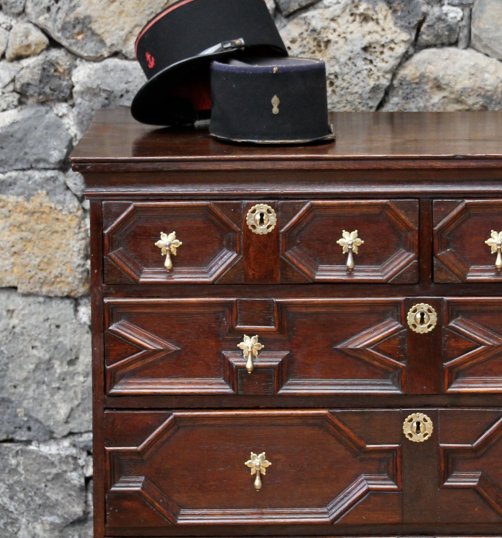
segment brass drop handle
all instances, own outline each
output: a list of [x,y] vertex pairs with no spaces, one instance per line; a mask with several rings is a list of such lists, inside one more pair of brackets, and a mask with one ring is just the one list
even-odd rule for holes
[[265,347],[259,341],[259,337],[258,335],[251,337],[244,335],[242,342],[237,345],[242,350],[244,359],[246,359],[246,368],[249,374],[253,373],[254,368],[254,364],[253,359],[258,358],[259,352]]
[[249,460],[244,464],[251,469],[251,476],[256,475],[255,479],[254,484],[256,491],[260,491],[262,487],[261,475],[266,475],[266,468],[273,464],[266,460],[266,453],[264,452],[258,455],[252,452]]
[[495,265],[497,271],[502,271],[502,232],[497,232],[493,230],[491,232],[491,238],[484,242],[491,247],[491,254],[497,254]]
[[176,238],[176,232],[173,232],[168,235],[162,232],[160,235],[161,239],[154,245],[161,249],[161,255],[166,257],[164,265],[168,273],[173,267],[171,255],[177,256],[177,250],[183,243]]
[[343,254],[348,254],[347,262],[346,265],[349,272],[352,272],[355,266],[353,254],[358,254],[358,248],[365,242],[358,237],[358,231],[356,230],[350,233],[344,230],[341,239],[337,241],[337,244],[343,247]]
[[433,430],[433,424],[431,419],[426,415],[422,413],[415,413],[408,416],[403,423],[403,432],[407,439],[413,442],[423,442],[427,440],[431,437]]

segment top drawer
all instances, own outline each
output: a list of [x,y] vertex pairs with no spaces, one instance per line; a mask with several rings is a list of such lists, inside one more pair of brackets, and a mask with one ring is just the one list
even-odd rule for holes
[[[257,284],[325,282],[417,283],[418,276],[418,200],[284,201],[286,202],[264,201],[255,202],[103,202],[104,237],[104,282],[110,284],[206,284],[210,283],[229,284],[238,283]],[[250,211],[255,222],[266,222],[270,216],[256,209],[257,204],[268,204],[272,224],[265,234],[257,234],[255,226],[248,225]],[[169,254],[170,262],[166,263],[166,251],[159,242],[162,236],[165,241],[174,231],[180,246]]]
[[441,283],[488,282],[502,282],[502,200],[494,200],[438,200],[434,202],[434,281]]

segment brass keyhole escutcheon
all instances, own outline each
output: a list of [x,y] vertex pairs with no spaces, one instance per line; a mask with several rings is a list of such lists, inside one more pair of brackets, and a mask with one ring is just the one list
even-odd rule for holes
[[403,423],[403,432],[407,439],[413,442],[423,442],[427,440],[431,437],[433,430],[433,424],[431,419],[426,415],[422,413],[415,413],[408,416]]
[[435,328],[438,318],[435,309],[431,306],[423,302],[412,307],[408,313],[407,319],[409,327],[416,333],[423,334],[430,332]]
[[277,223],[277,215],[273,208],[265,204],[259,204],[252,207],[248,212],[246,220],[248,226],[254,234],[265,235],[273,231]]

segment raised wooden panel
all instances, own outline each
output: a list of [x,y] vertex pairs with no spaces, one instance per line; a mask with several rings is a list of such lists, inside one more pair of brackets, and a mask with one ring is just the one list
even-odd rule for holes
[[[401,511],[401,474],[400,411],[355,411],[360,427],[356,434],[334,411],[322,410],[301,411],[242,411],[188,412],[176,411],[171,414],[155,412],[107,412],[106,417],[108,469],[106,507],[108,529],[117,532],[123,527],[203,526],[200,535],[207,525],[267,525],[273,534],[273,525],[335,524],[364,501],[368,524],[385,523],[390,517],[399,522]],[[268,469],[260,493],[256,492],[250,470],[245,464],[251,453],[266,452],[266,457],[272,464]],[[383,443],[375,443],[374,429],[380,430],[393,425]],[[381,492],[389,496],[390,511],[380,512]],[[154,424],[139,442],[136,428],[142,431],[150,420]],[[159,424],[158,415],[164,418]]]
[[363,300],[343,299],[339,300],[314,301],[302,300],[279,301],[281,334],[287,337],[292,356],[289,379],[281,390],[279,394],[401,393],[406,392],[406,341],[401,337],[406,331],[404,324],[403,300]]
[[455,393],[502,393],[502,299],[468,298],[445,300],[445,323],[443,349],[445,391]]
[[[133,202],[104,230],[104,252],[105,256],[104,281],[110,284],[120,284],[139,283],[143,284],[164,283],[172,284],[187,283],[212,283],[223,277],[241,257],[241,229],[227,214],[224,202],[220,204],[205,202],[171,202],[167,203],[141,202]],[[175,231],[178,239],[183,243],[173,260],[173,268],[169,273],[164,266],[165,257],[161,256],[161,251],[155,244],[160,238],[161,231],[168,234]],[[106,202],[104,206],[104,217],[117,214],[116,203],[123,210],[124,203]],[[242,272],[233,275],[235,281],[242,280]]]
[[105,357],[107,392],[111,395],[174,394],[194,393],[199,394],[224,394],[233,392],[223,378],[223,370],[221,354],[221,342],[224,336],[234,324],[235,301],[210,300],[151,300],[109,301],[107,312],[107,329],[105,333]]
[[489,246],[485,244],[486,240],[490,239],[492,230],[502,232],[502,200],[439,200],[434,202],[434,281],[444,283],[475,282],[502,282],[502,272],[495,268],[496,255],[492,254]]
[[[283,271],[283,281],[300,282],[306,280],[316,282],[339,282],[414,283],[418,282],[418,200],[380,200],[352,201],[323,201],[307,203],[281,230],[282,256],[298,274]],[[359,253],[355,255],[355,269],[349,273],[346,266],[347,256],[336,242],[341,238],[344,230],[350,232],[357,230],[364,243],[359,249]]]
[[441,492],[439,497],[441,518],[443,523],[502,523],[502,410],[477,410],[440,410],[440,452]]
[[[406,331],[404,317],[404,303],[403,299],[367,300],[263,300],[247,301],[207,299],[172,300],[168,299],[108,299],[107,304],[105,343],[107,390],[109,395],[145,395],[166,394],[321,395],[358,393],[377,394],[406,393]],[[237,346],[245,334],[259,336],[264,348],[255,362],[255,372],[247,374],[242,354]],[[247,304],[253,314],[245,313]]]

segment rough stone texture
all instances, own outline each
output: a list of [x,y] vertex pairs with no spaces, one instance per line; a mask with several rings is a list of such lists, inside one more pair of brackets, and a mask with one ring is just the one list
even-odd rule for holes
[[471,9],[464,7],[463,10],[463,16],[462,20],[459,25],[459,36],[457,45],[461,49],[465,49],[469,47],[471,39]]
[[[70,433],[91,431],[90,382],[91,352],[89,327],[77,320],[75,302],[71,299],[24,297],[12,290],[0,290],[0,333],[2,337],[0,344],[0,393],[18,413],[28,417],[32,424],[36,421],[42,432],[50,431],[56,437],[62,437]],[[6,427],[15,433],[16,423]]]
[[319,2],[319,0],[277,0],[277,3],[283,15],[288,16],[301,9],[306,7],[311,6]]
[[75,54],[89,60],[97,60],[105,58],[117,52],[122,53],[128,58],[134,58],[134,42],[139,32],[146,23],[165,7],[174,2],[174,0],[146,0],[105,2],[101,0],[61,0],[57,2],[53,0],[27,0],[26,11],[30,20],[48,31],[53,38]]
[[22,14],[25,6],[26,0],[2,0],[2,9],[5,13],[9,15],[16,16]]
[[23,408],[18,408],[16,404],[8,398],[0,398],[0,415],[2,419],[0,422],[0,441],[25,441],[40,440],[45,441],[50,439],[52,432],[43,424],[24,410]]
[[135,94],[146,81],[145,76],[138,63],[115,59],[110,59],[99,63],[80,62],[73,75],[76,123],[81,135],[86,131],[96,111],[101,108],[115,108],[129,106]]
[[390,90],[388,101],[383,110],[391,111],[400,110],[413,111],[502,110],[502,64],[471,49],[461,50],[454,48],[427,49],[413,56],[399,71]]
[[0,113],[0,173],[12,170],[23,170],[33,168],[58,168],[63,164],[71,148],[71,136],[65,128],[62,121],[50,110],[40,107],[30,107],[26,109],[18,109]]
[[63,50],[54,49],[37,57],[24,60],[21,72],[17,75],[15,83],[15,88],[18,93],[29,98],[37,102],[69,100],[71,97],[73,86],[71,78],[73,68],[75,64],[75,60],[73,56]]
[[48,39],[37,27],[32,24],[23,22],[15,25],[10,32],[8,44],[6,52],[6,58],[10,61],[36,55],[46,49],[49,43]]
[[68,190],[65,174],[55,172],[14,172],[0,176],[0,250],[3,254],[0,258],[0,286],[17,288],[19,292],[55,296],[79,296],[88,293],[87,233],[84,212],[75,196]]
[[484,53],[494,58],[502,60],[502,2],[499,0],[477,0],[472,11],[472,46],[479,51]]
[[447,45],[452,45],[458,41],[460,24],[464,16],[464,12],[461,8],[447,5],[441,6],[433,6],[428,13],[420,33],[417,45],[417,49]]
[[396,69],[412,42],[414,37],[416,27],[422,15],[421,4],[410,0],[403,11],[401,2],[393,4],[378,0],[362,2],[354,2],[350,0],[343,0],[332,7],[312,10],[298,17],[281,31],[291,53],[295,55],[320,58],[326,62],[328,74],[328,86],[330,107],[335,110],[375,110],[381,101]]
[[5,52],[7,48],[9,36],[9,31],[5,29],[0,27],[0,58],[3,58],[2,57]]
[[84,472],[86,453],[76,448],[68,441],[52,441],[45,443],[39,443],[28,446],[12,444],[0,444],[0,534],[6,538],[66,538],[78,536],[72,532],[72,527],[85,519],[88,512],[88,505]]

